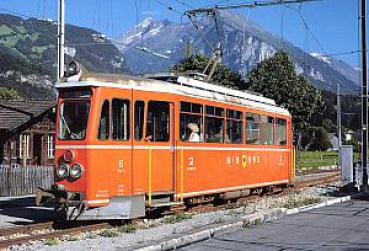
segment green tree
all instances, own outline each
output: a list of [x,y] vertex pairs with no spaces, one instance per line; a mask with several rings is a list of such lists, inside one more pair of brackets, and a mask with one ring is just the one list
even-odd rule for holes
[[300,130],[308,128],[312,116],[316,113],[320,113],[323,109],[323,104],[321,92],[314,87],[306,78],[300,75],[296,74],[294,63],[289,58],[287,53],[283,52],[277,52],[274,56],[258,64],[256,68],[249,73],[246,78],[246,82],[247,89],[260,93],[267,97],[275,100],[277,104],[289,110],[293,117],[293,124],[295,129]]
[[[212,78],[211,82],[215,84],[235,89],[239,89],[242,86],[243,82],[240,74],[234,72],[228,67],[222,64],[218,64],[218,65]],[[173,71],[179,72],[194,71],[203,72],[209,61],[209,58],[202,54],[197,54],[183,60],[179,63],[175,65],[170,69]]]
[[315,150],[324,151],[331,147],[333,147],[332,146],[329,140],[329,136],[325,128],[321,127],[315,127],[308,130],[310,131],[311,143],[308,150]]
[[13,89],[2,87],[0,87],[0,101],[9,100],[22,100],[23,98],[19,95],[17,91]]
[[320,122],[323,127],[328,131],[326,132],[335,132],[337,129],[335,124],[328,118],[325,118]]

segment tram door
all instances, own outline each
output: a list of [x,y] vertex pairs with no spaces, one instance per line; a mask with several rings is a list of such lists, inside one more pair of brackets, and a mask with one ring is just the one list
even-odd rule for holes
[[133,187],[134,193],[145,193],[154,196],[158,194],[171,194],[174,190],[174,141],[174,104],[170,102],[152,100],[145,102],[136,99],[134,107],[134,117],[135,123],[134,128],[135,142],[133,148]]

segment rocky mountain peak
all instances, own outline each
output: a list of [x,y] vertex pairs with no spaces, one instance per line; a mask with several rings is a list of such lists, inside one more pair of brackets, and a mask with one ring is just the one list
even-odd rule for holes
[[[244,76],[260,62],[270,57],[280,50],[285,50],[295,63],[297,72],[304,75],[310,79],[314,85],[321,89],[336,92],[337,82],[346,89],[357,89],[358,79],[356,70],[348,64],[330,57],[325,57],[317,53],[310,54],[277,36],[270,33],[248,19],[243,15],[225,11],[221,12],[220,25],[223,54],[222,62]],[[180,24],[151,19],[146,19],[119,38],[118,41],[127,45],[119,47],[131,70],[136,73],[147,73],[167,71],[169,67],[186,57],[189,50],[193,53],[203,53],[211,56],[211,50],[190,22],[185,22]],[[217,39],[213,20],[206,18],[196,20],[204,36],[215,46]],[[165,55],[167,59],[161,58],[149,53],[139,51],[135,47],[142,44],[151,51]]]

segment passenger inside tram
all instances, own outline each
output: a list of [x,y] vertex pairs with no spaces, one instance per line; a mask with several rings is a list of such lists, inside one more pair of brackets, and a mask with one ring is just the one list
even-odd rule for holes
[[218,133],[215,134],[214,137],[216,140],[216,142],[223,143],[230,143],[230,141],[229,137],[227,133],[224,133],[224,131],[222,127],[220,127]]
[[191,131],[190,135],[189,133],[188,141],[191,142],[200,142],[200,137],[198,133],[199,133],[199,128],[197,124],[195,123],[189,123],[188,125],[188,129],[192,130]]

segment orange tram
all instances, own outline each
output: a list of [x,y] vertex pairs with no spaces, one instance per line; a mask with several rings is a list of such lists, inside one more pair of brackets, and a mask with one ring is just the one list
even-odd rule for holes
[[47,197],[53,196],[56,202],[56,210],[59,216],[66,220],[85,219],[131,219],[145,216],[145,212],[150,209],[166,208],[183,203],[192,203],[210,198],[228,200],[245,196],[271,188],[288,185],[294,177],[294,164],[291,117],[287,110],[277,106],[273,100],[251,93],[233,90],[203,82],[187,76],[173,77],[169,80],[142,78],[133,76],[79,72],[67,78],[56,85],[59,92],[55,149],[55,182],[51,190],[39,189],[37,199],[39,203]]

